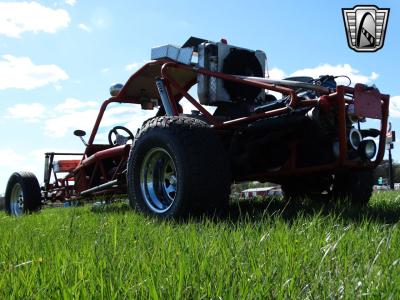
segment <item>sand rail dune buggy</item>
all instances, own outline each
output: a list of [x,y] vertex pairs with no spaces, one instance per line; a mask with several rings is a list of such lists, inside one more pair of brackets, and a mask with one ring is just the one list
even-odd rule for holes
[[[169,45],[152,48],[152,60],[132,75],[124,85],[115,85],[110,89],[112,96],[103,103],[83,153],[77,160],[56,160],[58,155],[79,155],[79,153],[45,153],[44,185],[40,186],[35,176],[27,172],[15,172],[9,180],[6,192],[6,210],[15,215],[37,210],[45,203],[55,201],[82,200],[100,195],[127,194],[132,207],[142,212],[164,218],[177,217],[205,211],[223,210],[228,205],[231,183],[250,180],[267,181],[281,184],[285,197],[346,197],[354,203],[367,204],[372,192],[372,171],[383,159],[388,115],[389,96],[381,93],[374,87],[358,84],[352,87],[337,84],[334,76],[325,75],[318,78],[299,77],[275,81],[265,77],[265,53],[229,45],[226,41],[215,42],[191,37],[182,47]],[[112,103],[140,104],[143,109],[156,109],[155,117],[145,121],[134,137],[128,128],[117,126],[109,132],[109,144],[94,143],[105,109]],[[181,104],[184,98],[195,108],[189,113],[184,112]],[[369,119],[380,120],[380,129],[369,128]],[[197,101],[188,90],[197,84]],[[78,129],[74,134],[83,139],[85,133]],[[278,99],[272,92],[281,94]]]

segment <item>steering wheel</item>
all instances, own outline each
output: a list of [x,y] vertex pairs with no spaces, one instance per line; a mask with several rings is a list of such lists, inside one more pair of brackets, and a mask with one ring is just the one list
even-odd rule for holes
[[[116,126],[110,130],[108,136],[108,140],[110,145],[114,146],[119,145],[125,145],[130,140],[134,141],[134,136],[130,130],[125,127],[121,126]],[[120,134],[118,131],[122,131],[126,133],[125,135]]]

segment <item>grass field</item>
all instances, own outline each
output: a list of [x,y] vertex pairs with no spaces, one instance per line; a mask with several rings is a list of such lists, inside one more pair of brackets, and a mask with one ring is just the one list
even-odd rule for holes
[[375,298],[398,299],[400,295],[400,194],[388,192],[375,194],[369,206],[360,210],[341,204],[328,204],[307,202],[286,204],[279,200],[233,203],[230,210],[230,217],[217,220],[209,218],[180,222],[164,222],[137,215],[124,203],[94,209],[89,205],[77,208],[62,208],[46,209],[37,214],[16,218],[0,213],[0,298],[48,299],[92,298],[99,299],[207,299],[338,298],[350,299],[359,298]]

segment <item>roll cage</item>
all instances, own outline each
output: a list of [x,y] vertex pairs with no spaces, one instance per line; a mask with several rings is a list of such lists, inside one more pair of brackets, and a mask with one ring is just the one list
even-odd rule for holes
[[[179,116],[181,112],[178,104],[184,97],[197,109],[212,128],[221,136],[228,135],[241,130],[246,126],[257,121],[287,114],[299,108],[312,108],[328,103],[335,105],[338,124],[336,133],[339,144],[339,152],[336,161],[326,164],[320,164],[302,167],[297,163],[297,139],[290,141],[290,156],[281,168],[253,174],[244,174],[233,179],[237,181],[254,180],[261,180],[278,182],[288,176],[297,176],[313,173],[339,172],[351,169],[371,169],[377,166],[382,160],[384,155],[389,105],[389,96],[359,84],[354,87],[339,86],[334,90],[315,85],[311,88],[318,92],[319,98],[308,100],[299,100],[295,88],[272,83],[268,79],[231,75],[207,70],[166,60],[160,60],[147,63],[130,77],[118,95],[110,98],[103,102],[91,133],[84,153],[45,153],[45,159],[44,194],[46,199],[57,200],[63,200],[103,194],[118,194],[126,192],[126,164],[131,146],[125,145],[112,147],[111,145],[95,145],[94,141],[104,114],[109,104],[116,103],[141,104],[143,108],[151,99],[158,101],[167,115]],[[289,100],[286,106],[262,112],[252,114],[248,116],[229,120],[222,120],[213,115],[201,104],[189,94],[189,89],[196,83],[198,74],[214,77],[241,85],[251,86],[288,95]],[[353,104],[356,110],[366,117],[380,119],[378,150],[375,160],[371,161],[352,161],[347,158],[346,117],[346,108],[348,104]],[[81,160],[61,160],[61,166],[55,167],[55,156],[64,155],[72,156],[81,155]],[[57,175],[62,172],[67,173],[62,178]],[[54,182],[50,182],[51,173],[54,177]]]

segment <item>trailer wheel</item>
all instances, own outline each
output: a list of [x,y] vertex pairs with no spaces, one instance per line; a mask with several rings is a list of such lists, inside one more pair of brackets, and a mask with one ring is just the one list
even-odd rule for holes
[[344,173],[335,175],[333,190],[333,195],[335,199],[348,199],[353,204],[363,205],[367,205],[372,194],[373,188],[373,171],[357,171],[359,172]]
[[6,189],[5,198],[5,209],[8,214],[15,216],[19,216],[25,213],[29,213],[34,212],[39,210],[41,206],[41,194],[40,187],[38,181],[36,177],[33,173],[27,172],[17,172],[13,173],[9,179]]
[[144,124],[135,140],[128,159],[127,181],[128,195],[131,206],[143,213],[164,218],[176,218],[206,212],[219,211],[227,206],[229,200],[230,186],[229,168],[225,151],[217,135],[206,123],[196,119],[185,117],[164,117],[152,118]]

